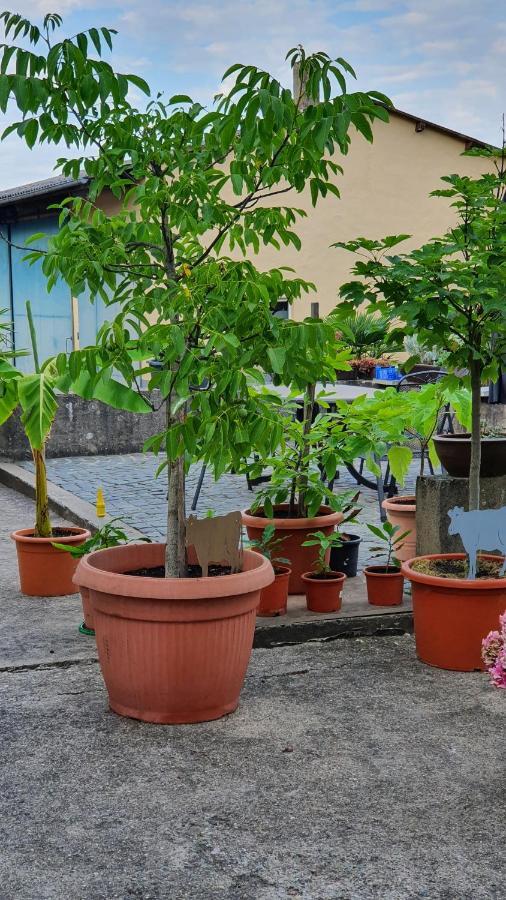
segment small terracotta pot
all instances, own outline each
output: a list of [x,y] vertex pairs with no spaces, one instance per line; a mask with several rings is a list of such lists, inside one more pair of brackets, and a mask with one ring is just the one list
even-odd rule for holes
[[400,528],[399,534],[410,531],[401,548],[395,551],[396,557],[401,561],[412,558],[416,553],[416,497],[412,495],[388,498],[384,500],[382,505],[386,512],[388,521],[393,525],[398,525]]
[[90,631],[94,631],[94,626],[93,609],[88,588],[80,586],[80,590],[82,602],[83,616],[83,627]]
[[192,578],[159,578],[129,575],[131,571],[159,566],[164,563],[165,545],[144,543],[124,545],[95,552],[80,559],[75,582],[89,589],[100,665],[109,696],[110,708],[119,714],[150,722],[170,724],[200,722],[218,718],[236,709],[251,652],[260,590],[272,582],[274,575],[270,562],[258,553],[248,550],[244,551],[242,572],[218,577]]
[[364,572],[366,579],[368,602],[370,605],[381,606],[393,606],[402,605],[403,597],[404,578],[400,570],[396,567],[391,566],[389,570],[384,566],[373,566],[364,567]]
[[276,565],[274,571],[274,581],[260,592],[260,601],[257,610],[257,616],[262,617],[269,617],[283,615],[287,613],[288,584],[291,571],[289,567],[280,565]]
[[301,575],[305,587],[307,608],[309,611],[322,613],[335,612],[341,609],[342,599],[342,591],[346,575],[340,572],[332,572],[332,578],[324,578],[326,579],[315,578],[313,572],[307,572]]
[[[280,515],[270,519],[265,517],[259,509],[254,515],[248,509],[242,513],[242,519],[247,531],[249,540],[259,540],[266,526],[273,525],[276,533],[276,538],[282,538],[283,542],[278,548],[280,555],[290,560],[291,574],[289,580],[289,594],[299,594],[305,592],[305,586],[301,576],[305,573],[312,570],[318,556],[318,548],[313,546],[309,547],[302,547],[310,532],[321,531],[326,535],[331,534],[344,517],[342,512],[334,512],[328,507],[324,506],[320,508],[318,516],[311,518],[289,518],[284,515],[288,510],[288,504],[275,505],[275,510]],[[330,549],[327,554],[327,563],[330,555]]]
[[[481,656],[481,641],[491,631],[497,629],[498,617],[506,610],[506,579],[468,579],[446,578],[421,573],[412,568],[416,560],[465,559],[465,554],[434,554],[413,558],[403,563],[402,570],[405,576],[412,584],[413,613],[417,656],[423,662],[440,668],[459,671],[472,671],[485,669]],[[503,557],[482,553],[481,558],[502,561]]]
[[78,562],[69,553],[54,547],[53,542],[76,545],[82,544],[92,536],[85,528],[70,527],[66,530],[73,532],[70,536],[46,538],[33,537],[33,528],[19,530],[12,533],[11,538],[15,541],[17,553],[21,592],[26,595],[43,597],[60,596],[77,593],[73,578]]

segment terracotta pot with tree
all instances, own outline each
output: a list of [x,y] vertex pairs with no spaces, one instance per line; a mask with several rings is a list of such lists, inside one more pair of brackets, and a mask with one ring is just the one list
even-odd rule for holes
[[[419,335],[421,341],[445,352],[447,368],[454,373],[447,377],[446,383],[452,386],[464,381],[471,389],[471,424],[468,515],[480,508],[481,436],[480,432],[481,388],[483,382],[497,379],[506,351],[506,154],[504,145],[502,150],[474,150],[472,154],[481,156],[489,172],[477,178],[455,175],[444,177],[445,187],[433,193],[450,201],[456,215],[455,224],[442,236],[407,254],[387,255],[406,236],[390,237],[382,241],[359,240],[339,245],[355,252],[365,252],[368,258],[354,266],[361,279],[347,285],[342,293],[354,304],[366,299],[381,312],[389,312],[400,320],[404,331]],[[445,668],[467,670],[482,668],[481,641],[493,627],[501,610],[506,604],[506,582],[487,566],[481,565],[481,577],[466,578],[466,568],[451,553],[430,558],[415,558],[404,562],[403,573],[412,581],[415,629],[418,656],[425,662]],[[493,552],[501,547],[481,547]]]
[[340,611],[342,603],[342,590],[346,576],[343,572],[333,571],[328,561],[332,548],[340,546],[342,542],[339,533],[335,532],[328,534],[321,531],[310,534],[302,546],[317,548],[317,557],[311,572],[307,572],[302,575],[306,595],[307,609],[313,612],[323,613]]
[[39,362],[35,330],[30,302],[26,302],[26,312],[32,346],[33,373],[25,374],[14,365],[17,354],[13,353],[8,347],[0,347],[0,426],[16,411],[20,409],[20,420],[32,453],[35,471],[35,525],[14,531],[11,536],[16,545],[21,592],[30,596],[58,596],[75,593],[73,578],[77,563],[71,556],[54,545],[55,540],[67,546],[78,546],[90,537],[90,532],[82,528],[70,526],[53,526],[50,517],[45,457],[46,445],[57,410],[58,373],[52,360],[43,363]]
[[[214,577],[190,577],[192,546],[186,547],[185,478],[190,462],[205,462],[218,478],[228,470],[238,471],[247,456],[273,457],[283,434],[280,412],[251,388],[268,373],[289,385],[301,367],[307,383],[315,380],[329,328],[319,321],[284,322],[272,314],[281,299],[292,302],[313,286],[279,268],[260,272],[247,256],[266,246],[301,245],[294,227],[301,210],[272,202],[272,197],[310,190],[313,204],[329,193],[337,194],[335,152],[348,152],[352,124],[371,141],[371,122],[389,117],[378,93],[345,93],[345,76],[354,73],[347,62],[296,49],[287,54],[291,65],[298,65],[301,89],[295,97],[267,72],[237,63],[226,72],[227,90],[209,110],[185,95],[153,99],[137,109],[127,98],[130,85],[149,96],[149,87],[139,76],[118,74],[99,55],[112,44],[113,32],[96,28],[59,42],[54,33],[62,24],[59,15],[46,16],[42,28],[5,13],[6,32],[13,28],[27,46],[4,45],[0,55],[18,67],[0,98],[3,112],[10,101],[20,109],[23,119],[10,125],[29,144],[62,141],[76,151],[59,164],[62,175],[77,178],[83,167],[91,181],[87,198],[75,197],[61,203],[61,227],[45,252],[34,250],[29,257],[42,260],[50,285],[62,275],[76,296],[85,290],[111,307],[112,321],[103,324],[95,346],[57,357],[56,366],[68,379],[68,390],[125,406],[139,395],[141,378],[160,393],[141,400],[145,407],[164,405],[167,425],[146,447],[164,455],[159,470],[168,474],[167,544],[126,545],[96,552],[80,561],[77,581],[90,590],[99,658],[112,708],[122,714],[157,722],[189,722],[216,718],[232,711],[237,705],[251,650],[260,591],[274,579],[269,561],[246,549],[240,570]],[[117,209],[108,216],[95,201],[106,189],[117,199]],[[124,382],[121,397],[109,387],[112,372],[119,371]]]

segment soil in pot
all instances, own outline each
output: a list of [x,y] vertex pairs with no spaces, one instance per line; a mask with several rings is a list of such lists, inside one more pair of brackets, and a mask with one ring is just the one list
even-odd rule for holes
[[[302,544],[307,540],[310,533],[321,530],[327,535],[333,532],[335,528],[343,519],[343,512],[334,512],[328,507],[322,506],[315,518],[288,518],[288,504],[281,504],[275,507],[273,519],[268,519],[260,508],[253,514],[249,509],[242,513],[243,523],[246,527],[248,538],[252,540],[260,540],[263,531],[268,524],[273,524],[276,532],[276,538],[283,537],[283,542],[278,548],[280,555],[289,560],[291,572],[289,580],[289,594],[305,594],[305,586],[301,576],[313,569],[318,556],[318,547],[303,547]],[[329,550],[327,561],[330,555]]]
[[[132,576],[144,577],[165,578],[165,566],[161,565],[155,567],[145,568],[129,571],[125,574]],[[210,563],[208,569],[208,577],[218,577],[231,574],[231,567],[229,566],[214,564]],[[187,578],[202,578],[202,569],[200,565],[194,564],[187,565]]]
[[394,606],[401,605],[403,600],[404,578],[399,567],[391,566],[389,567],[372,565],[365,568],[364,572],[366,579],[368,602],[370,605],[381,606]]
[[92,536],[86,529],[75,527],[55,527],[51,537],[47,538],[34,537],[34,528],[18,530],[12,533],[11,538],[15,541],[18,560],[21,592],[29,596],[61,596],[77,593],[73,579],[78,562],[67,552],[54,547],[53,542],[76,545],[82,544]]
[[218,718],[233,711],[237,706],[251,651],[260,592],[274,577],[271,563],[255,551],[245,550],[243,556],[243,571],[221,577],[193,578],[171,578],[132,576],[131,571],[163,569],[165,545],[152,543],[124,545],[95,552],[81,559],[75,580],[89,590],[92,603],[99,660],[112,709],[119,714],[150,722],[170,724],[199,722]]
[[[412,563],[412,569],[417,572],[442,578],[448,578],[467,579],[468,575],[468,563],[466,559],[454,559],[450,558],[442,559],[424,559],[422,558]],[[479,579],[493,579],[504,578],[506,583],[506,575],[499,575],[503,563],[498,560],[489,560],[478,557],[476,577]]]
[[359,546],[361,542],[360,536],[342,532],[341,535],[342,543],[342,547],[332,547],[330,554],[330,565],[333,571],[343,572],[349,578],[356,577],[358,564]]
[[307,572],[302,575],[302,580],[305,586],[307,609],[312,612],[324,613],[340,611],[342,603],[342,591],[346,575],[342,572],[332,572],[326,573],[321,573]]
[[400,530],[398,534],[408,531],[410,532],[404,540],[403,544],[396,552],[396,556],[401,562],[414,557],[416,553],[416,497],[412,495],[387,498],[383,501],[382,505],[386,512],[388,521],[393,525],[399,526]]
[[[467,560],[464,554],[440,554],[416,558],[403,564],[403,573],[412,585],[414,625],[417,655],[420,660],[430,665],[445,669],[459,671],[470,671],[483,670],[484,666],[481,656],[482,639],[491,631],[496,629],[499,616],[506,608],[506,577],[493,577],[503,563],[503,558],[490,554],[484,554],[477,560],[483,576],[472,580],[462,577],[467,568]],[[458,574],[455,578],[448,573],[452,570]],[[440,570],[437,575],[430,573],[436,569]]]
[[283,615],[287,613],[287,606],[289,579],[291,570],[288,566],[276,565],[274,568],[275,577],[273,582],[261,590],[259,605],[257,609],[257,616],[262,617],[269,617]]
[[[469,478],[471,451],[471,436],[467,433],[434,436],[434,445],[441,464],[450,476]],[[481,437],[481,458],[480,477],[495,477],[506,475],[506,436],[498,437]]]

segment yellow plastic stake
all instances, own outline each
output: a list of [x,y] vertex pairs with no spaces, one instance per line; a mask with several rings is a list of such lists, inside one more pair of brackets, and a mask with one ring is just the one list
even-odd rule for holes
[[98,488],[96,498],[96,513],[97,517],[101,518],[106,515],[106,508],[104,494],[102,488]]

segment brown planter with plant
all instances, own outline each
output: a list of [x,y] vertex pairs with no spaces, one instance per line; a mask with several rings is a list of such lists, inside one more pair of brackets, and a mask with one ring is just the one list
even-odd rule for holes
[[415,629],[416,649],[419,659],[428,664],[441,668],[459,671],[469,671],[485,669],[482,657],[482,641],[490,631],[496,628],[499,615],[506,609],[506,580],[504,576],[498,577],[505,558],[487,554],[481,555],[478,560],[478,577],[471,580],[466,578],[467,564],[466,554],[440,554],[414,558],[403,564],[403,574],[411,581]]
[[396,606],[402,604],[403,598],[404,578],[402,574],[398,554],[410,532],[399,533],[401,528],[387,521],[380,526],[376,526],[368,523],[367,526],[373,535],[382,542],[380,546],[370,548],[373,557],[384,557],[386,562],[382,565],[368,565],[364,570],[369,604],[376,606]]
[[283,615],[287,612],[288,589],[291,570],[288,564],[289,560],[284,557],[276,556],[279,546],[284,543],[283,538],[275,536],[275,529],[273,525],[268,525],[264,529],[259,539],[251,541],[251,548],[262,554],[270,561],[274,571],[274,581],[262,589],[256,615],[263,617],[269,617]]
[[387,255],[406,236],[390,237],[370,243],[361,239],[347,243],[346,248],[355,253],[364,251],[370,258],[354,272],[367,278],[347,284],[344,294],[356,304],[367,297],[375,308],[392,313],[409,333],[418,335],[421,343],[446,352],[446,366],[453,373],[447,381],[453,385],[463,382],[471,388],[470,438],[446,438],[445,445],[470,447],[468,478],[469,488],[468,511],[456,506],[449,513],[449,534],[460,534],[468,559],[449,554],[409,559],[402,566],[413,587],[415,637],[420,658],[438,667],[466,671],[481,667],[481,643],[504,607],[506,596],[503,560],[495,563],[492,573],[484,562],[477,565],[477,551],[505,551],[504,510],[480,510],[480,480],[483,446],[480,427],[482,382],[497,379],[506,351],[506,306],[504,302],[506,258],[505,232],[506,228],[506,146],[502,150],[487,149],[473,151],[486,159],[487,174],[474,178],[452,174],[444,178],[444,189],[433,193],[449,199],[458,219],[447,233],[409,254]]
[[56,391],[61,388],[58,372],[52,360],[39,364],[36,335],[30,302],[26,301],[26,312],[31,340],[34,370],[33,374],[25,374],[12,364],[17,354],[8,348],[0,348],[0,424],[4,423],[18,407],[21,412],[21,422],[32,452],[35,471],[35,527],[16,530],[10,535],[16,546],[21,592],[31,596],[58,596],[75,593],[73,577],[77,563],[72,557],[54,546],[55,538],[64,546],[77,546],[90,538],[90,532],[82,528],[70,526],[53,527],[50,519],[45,457],[45,448],[57,408]]
[[245,551],[241,571],[219,577],[167,578],[163,577],[165,549],[163,544],[149,543],[115,547],[84,556],[79,565],[75,580],[90,591],[100,666],[108,690],[110,707],[119,714],[150,722],[169,724],[200,722],[218,718],[236,709],[251,652],[257,608],[261,590],[274,578],[270,562],[255,551]]
[[[62,106],[69,114],[66,135],[68,148],[80,143],[83,134],[100,153],[86,156],[90,200],[75,196],[63,201],[60,232],[51,238],[49,252],[32,248],[27,256],[42,263],[50,284],[62,276],[75,297],[86,289],[92,301],[99,296],[113,310],[93,346],[58,356],[55,364],[66,389],[132,412],[150,412],[157,396],[167,412],[165,428],[146,443],[146,449],[164,453],[161,469],[168,472],[167,545],[132,545],[103,550],[81,559],[77,579],[90,592],[102,669],[113,707],[123,713],[154,721],[184,721],[224,714],[234,708],[249,656],[259,592],[274,578],[269,560],[245,550],[242,571],[234,543],[241,514],[232,514],[233,534],[222,516],[215,535],[208,522],[203,546],[203,523],[185,515],[185,482],[188,463],[203,461],[218,479],[226,471],[240,471],[245,459],[274,457],[283,438],[282,415],[253,385],[267,375],[281,384],[303,388],[345,364],[347,353],[336,353],[335,328],[324,320],[282,321],[273,314],[279,300],[294,302],[314,286],[280,268],[260,272],[251,256],[261,246],[301,245],[294,227],[301,211],[270,202],[273,195],[311,188],[312,202],[337,191],[328,150],[347,152],[353,125],[372,141],[370,122],[388,119],[388,97],[345,91],[345,76],[353,73],[347,62],[295,48],[287,57],[298,69],[301,89],[295,97],[269,74],[237,63],[224,76],[234,82],[210,110],[182,95],[134,108],[127,98],[129,83],[149,96],[150,88],[138,75],[117,75],[108,63],[96,64],[103,40],[107,55],[114,36],[109,29],[93,30],[93,46],[82,33],[66,41],[58,54],[39,42],[40,30],[26,23],[24,42],[37,50],[37,71],[28,75],[30,91],[10,82],[1,102],[3,111],[10,100],[22,118],[17,131],[31,147],[38,140],[59,142],[63,117],[46,113]],[[0,51],[20,73],[26,71],[26,50],[10,43]],[[112,190],[120,208],[111,216],[92,205],[97,193]],[[62,175],[77,177],[83,163],[78,148],[75,157],[61,162]],[[47,16],[43,30],[52,33],[62,25],[60,16]],[[297,510],[302,519],[320,509],[309,493],[308,509]],[[316,105],[322,87],[326,94],[324,122]],[[201,575],[190,560],[193,546],[201,567]],[[147,395],[139,394],[139,377],[147,381]],[[6,14],[6,34],[18,20]],[[78,108],[79,127],[69,124]],[[152,565],[164,578],[152,578]]]
[[341,545],[340,535],[335,532],[328,535],[320,531],[309,535],[309,539],[305,542],[304,546],[317,548],[317,559],[311,572],[307,572],[302,575],[302,580],[305,588],[307,608],[310,612],[326,613],[340,611],[342,603],[342,592],[346,575],[341,572],[332,571],[328,562],[329,555],[332,548]]

